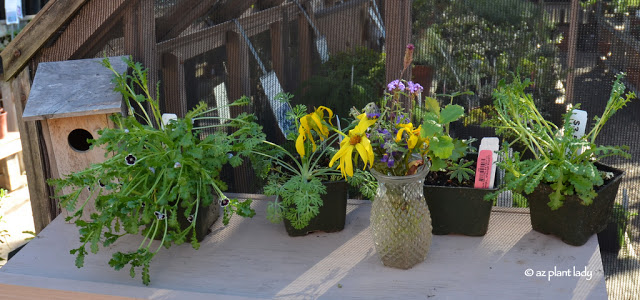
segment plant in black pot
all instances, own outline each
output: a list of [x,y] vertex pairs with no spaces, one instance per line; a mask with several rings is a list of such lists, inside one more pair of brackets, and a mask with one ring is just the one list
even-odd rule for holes
[[461,106],[452,104],[454,97],[469,93],[455,93],[451,95],[443,95],[449,97],[450,103],[441,109],[437,99],[429,97],[425,98],[425,108],[422,134],[430,139],[427,155],[431,163],[431,170],[424,181],[424,194],[431,213],[432,220],[433,234],[442,235],[455,233],[471,236],[483,236],[487,231],[491,210],[492,202],[484,199],[485,195],[494,190],[488,189],[474,189],[477,154],[475,149],[472,145],[473,139],[464,140],[450,138],[450,125],[464,116],[464,110]]
[[[115,252],[108,264],[118,271],[130,264],[130,273],[133,278],[137,268],[141,268],[143,284],[149,285],[150,281],[149,267],[152,259],[162,248],[189,242],[197,250],[200,242],[208,233],[210,226],[219,218],[221,206],[225,225],[234,213],[246,217],[252,217],[255,213],[249,206],[251,202],[228,198],[223,193],[227,185],[219,178],[223,165],[239,166],[250,151],[264,139],[261,127],[254,122],[254,116],[242,114],[235,118],[210,117],[211,112],[221,108],[208,109],[204,103],[200,103],[183,117],[168,121],[163,120],[158,101],[151,96],[146,71],[141,64],[126,60],[132,74],[120,74],[113,70],[107,58],[102,63],[114,72],[115,90],[123,95],[128,111],[128,116],[116,114],[111,118],[116,127],[100,130],[100,137],[92,142],[92,147],[104,146],[108,156],[104,162],[92,165],[87,169],[67,175],[63,178],[50,180],[50,184],[54,185],[61,205],[72,213],[66,220],[74,222],[79,229],[80,245],[69,252],[77,257],[75,263],[78,268],[83,266],[85,256],[90,252],[96,254],[102,247],[105,251],[122,236],[141,233],[143,237],[138,247],[127,253]],[[220,130],[201,139],[200,125],[203,120]],[[90,201],[95,201],[95,211],[84,217],[84,208]],[[249,98],[243,98],[228,105],[231,106],[249,104]]]
[[509,133],[517,138],[511,143],[520,142],[535,156],[530,159],[523,159],[517,151],[510,158],[506,151],[510,145],[503,145],[504,162],[498,164],[506,171],[504,183],[498,192],[491,194],[495,196],[502,191],[511,190],[525,193],[530,206],[532,228],[542,233],[555,235],[561,238],[565,243],[578,246],[585,244],[592,235],[606,229],[623,171],[597,163],[600,159],[610,156],[631,157],[626,151],[628,147],[596,145],[596,138],[612,115],[635,97],[634,93],[625,93],[625,87],[621,80],[623,75],[618,75],[613,85],[612,92],[602,115],[594,117],[592,128],[585,134],[581,135],[580,119],[572,117],[578,113],[579,104],[571,108],[564,116],[564,123],[561,128],[544,119],[537,109],[531,95],[524,92],[531,83],[527,78],[523,81],[516,75],[508,85],[503,79],[494,93],[495,116],[486,123],[495,128],[498,134]]
[[[267,218],[274,223],[284,222],[287,233],[291,236],[302,236],[315,231],[334,232],[344,229],[346,218],[347,196],[347,184],[341,177],[341,172],[335,168],[327,167],[330,158],[336,151],[333,145],[340,138],[334,125],[334,114],[328,107],[320,106],[309,114],[305,105],[299,104],[291,108],[288,118],[291,122],[292,126],[287,135],[287,139],[295,145],[295,153],[280,145],[265,141],[271,149],[267,151],[255,151],[254,154],[263,157],[273,165],[268,176],[268,182],[264,189],[266,195],[276,196],[276,200],[268,205]],[[293,95],[289,94],[279,94],[279,100],[289,103]],[[365,172],[359,170],[357,177],[368,176]],[[371,194],[376,188],[370,188]]]

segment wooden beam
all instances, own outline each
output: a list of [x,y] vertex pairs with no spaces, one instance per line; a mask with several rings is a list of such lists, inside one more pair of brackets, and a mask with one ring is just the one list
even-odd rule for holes
[[96,43],[104,42],[109,33],[114,32],[115,25],[118,24],[129,1],[121,0],[102,1],[92,0],[82,7],[66,28],[51,47],[43,48],[38,59],[41,62],[86,58],[86,53],[92,49]]
[[575,70],[576,50],[577,43],[578,37],[579,15],[579,8],[580,8],[578,0],[572,0],[571,3],[570,19],[569,30],[568,45],[568,49],[567,70],[568,68],[567,82],[565,99],[565,103],[569,104],[574,102],[574,92],[573,90],[575,85],[574,83],[576,74]]
[[184,117],[188,109],[187,106],[186,83],[184,61],[177,57],[171,53],[163,53],[162,58],[163,82],[161,83],[163,87],[166,107],[166,112],[170,113],[174,113],[180,117]]
[[157,20],[157,25],[156,33],[158,42],[170,39],[176,37],[197,19],[207,13],[212,6],[222,0],[181,0],[176,3],[171,11]]
[[217,3],[210,11],[209,19],[215,24],[221,23],[232,19],[236,19],[239,17],[253,5],[255,4],[257,0],[222,0]]
[[285,0],[258,0],[256,4],[256,6],[258,10],[262,10],[270,8],[281,5],[284,1]]
[[[406,46],[410,42],[412,29],[411,24],[411,0],[398,0],[396,1],[385,1],[385,18],[384,23],[386,26],[386,40],[385,44],[386,52],[386,83],[399,78],[403,69],[403,63]],[[410,80],[411,76],[411,67],[403,74],[402,79]]]
[[[250,72],[249,65],[249,51],[248,46],[243,37],[238,33],[234,31],[228,31],[226,36],[227,58],[228,68],[227,66],[228,78],[227,82],[229,86],[228,98],[232,101],[238,99],[245,95],[249,96],[251,93]],[[243,107],[231,107],[232,111],[231,112],[232,116],[236,116],[240,112]]]
[[298,84],[303,83],[311,77],[312,69],[312,50],[313,36],[310,25],[305,17],[298,17],[298,37],[299,47],[298,51],[299,59],[299,80]]
[[42,9],[25,27],[18,35],[0,54],[4,70],[3,77],[5,81],[9,80],[15,76],[28,64],[29,60],[33,57],[58,30],[62,26],[89,0],[50,0]]
[[[224,46],[227,32],[232,30],[238,31],[232,21],[228,21],[209,28],[198,31],[191,34],[159,43],[156,47],[160,53],[172,52],[184,60],[189,59],[218,47]],[[261,11],[239,19],[237,19],[249,37],[269,29],[268,25],[282,20],[282,16],[281,9],[286,11],[289,15],[293,15],[299,12],[298,8],[292,3],[288,3],[280,7],[276,7]]]
[[23,151],[23,159],[27,175],[27,179],[34,224],[36,234],[46,227],[59,213],[59,209],[56,203],[49,198],[53,195],[46,181],[50,177],[47,158],[48,156],[37,121],[23,121],[22,118],[23,111],[30,92],[31,85],[29,77],[29,69],[25,68],[22,72],[15,77],[11,82],[11,92],[9,96],[13,97],[15,101]]
[[272,64],[273,70],[276,74],[279,79],[282,86],[287,86],[286,79],[286,75],[284,71],[285,61],[285,56],[284,49],[288,47],[282,42],[284,41],[283,34],[284,30],[283,29],[284,25],[282,21],[281,21],[270,24],[271,49],[272,59]]

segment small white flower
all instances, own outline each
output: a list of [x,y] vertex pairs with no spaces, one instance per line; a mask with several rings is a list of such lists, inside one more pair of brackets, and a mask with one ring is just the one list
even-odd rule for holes
[[155,168],[151,167],[149,167],[149,169],[154,175],[155,173]]
[[194,219],[194,215],[190,215],[187,219],[188,222],[191,223],[192,223]]
[[125,133],[129,133],[129,130],[125,128],[124,131]]
[[125,157],[125,163],[128,165],[134,165],[137,159],[134,155],[130,154]]
[[165,219],[166,215],[160,212],[161,211],[158,211],[154,212],[154,213],[158,220],[162,220]]
[[174,168],[180,168],[182,165],[178,162],[177,161],[174,165]]
[[220,201],[222,202],[220,203],[221,207],[224,207],[228,205],[230,201],[228,200],[230,199],[226,198]]

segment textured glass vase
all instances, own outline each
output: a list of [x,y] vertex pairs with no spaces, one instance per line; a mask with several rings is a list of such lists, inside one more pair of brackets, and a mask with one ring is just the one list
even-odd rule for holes
[[386,176],[372,169],[372,174],[377,178],[379,186],[371,208],[370,222],[376,251],[385,266],[403,269],[408,269],[421,262],[425,259],[431,244],[432,234],[432,228],[430,214],[423,193],[423,183],[429,169],[426,165],[414,175],[406,176]]

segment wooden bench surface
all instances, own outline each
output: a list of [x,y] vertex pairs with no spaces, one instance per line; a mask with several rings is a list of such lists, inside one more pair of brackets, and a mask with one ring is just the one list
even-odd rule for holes
[[[282,224],[270,224],[264,217],[267,201],[257,200],[253,202],[258,215],[251,219],[235,218],[224,228],[219,220],[214,226],[213,231],[201,244],[200,250],[196,251],[187,244],[161,250],[151,264],[151,286],[143,286],[139,272],[134,280],[129,276],[128,267],[117,272],[107,265],[113,250],[132,250],[139,245],[140,237],[124,237],[115,245],[87,257],[83,268],[77,269],[69,250],[78,244],[77,228],[58,217],[0,270],[0,295],[18,299],[39,298],[44,289],[51,289],[69,299],[87,299],[86,293],[96,294],[97,299],[112,299],[108,296],[156,299],[463,299],[607,299],[603,269],[596,235],[581,247],[566,245],[557,238],[532,231],[527,210],[517,209],[493,208],[488,234],[483,237],[470,237],[454,235],[434,236],[427,260],[409,270],[399,270],[383,266],[375,251],[369,226],[370,201],[349,200],[346,229],[337,233],[316,233],[303,237],[288,237]],[[555,269],[558,276],[550,277],[548,271]],[[524,274],[529,268],[535,273],[529,277]],[[586,272],[581,276],[573,270]]]

